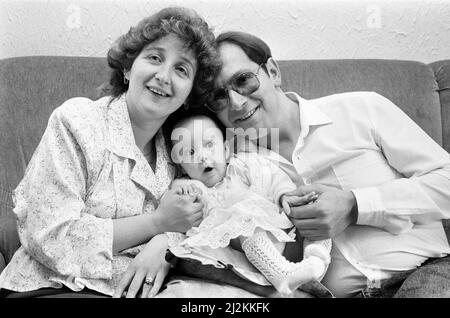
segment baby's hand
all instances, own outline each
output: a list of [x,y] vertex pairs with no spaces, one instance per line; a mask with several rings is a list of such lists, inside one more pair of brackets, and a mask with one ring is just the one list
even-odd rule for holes
[[194,184],[190,183],[192,184],[187,184],[179,185],[177,189],[177,193],[181,195],[187,195],[192,196],[199,195],[203,194],[201,189]]
[[194,196],[198,194],[199,195],[203,194],[203,192],[200,187],[196,185],[194,180],[188,179],[176,179],[174,180],[173,180],[171,185],[171,189],[174,189],[177,194],[182,195],[187,195]]
[[286,215],[290,215],[291,211],[290,207],[293,206],[297,206],[309,204],[313,203],[318,197],[318,193],[317,195],[314,191],[301,196],[293,196],[283,195],[280,200],[283,208],[286,214]]

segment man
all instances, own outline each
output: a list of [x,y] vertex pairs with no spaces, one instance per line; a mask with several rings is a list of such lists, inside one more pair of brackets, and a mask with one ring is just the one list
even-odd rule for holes
[[[245,132],[257,127],[257,140],[273,150],[267,155],[281,166],[299,186],[289,197],[292,220],[301,235],[312,240],[333,238],[332,262],[322,282],[338,297],[352,297],[373,287],[381,287],[393,277],[404,277],[427,261],[436,258],[450,268],[450,249],[441,221],[450,217],[450,155],[439,146],[393,103],[379,94],[371,92],[357,92],[334,95],[307,101],[295,93],[286,93],[282,91],[280,68],[271,55],[270,48],[259,38],[243,32],[227,32],[220,35],[217,39],[222,68],[216,79],[215,89],[208,94],[207,103],[226,127],[239,128]],[[450,276],[447,271],[433,281],[440,286],[425,286],[413,294],[403,288],[398,291],[397,296],[429,297],[434,296],[450,297]],[[312,191],[320,195],[313,204],[302,205],[298,197]],[[274,133],[278,134],[278,140],[273,141]]]

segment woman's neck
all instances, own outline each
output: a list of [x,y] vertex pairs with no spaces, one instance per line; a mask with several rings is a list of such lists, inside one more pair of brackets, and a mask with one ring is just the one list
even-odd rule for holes
[[132,122],[132,128],[135,139],[136,144],[139,149],[142,153],[154,172],[156,168],[156,162],[157,160],[156,155],[155,136],[160,128],[161,124],[154,124],[154,125],[144,129],[137,125]]
[[151,149],[148,144],[154,137],[157,133],[166,119],[166,117],[158,118],[152,118],[140,111],[140,108],[133,104],[129,98],[128,91],[126,97],[127,108],[136,145],[144,154],[149,152]]
[[155,123],[149,123],[144,126],[140,126],[131,120],[131,125],[137,147],[145,154],[149,152],[151,145],[149,143],[155,136],[162,125],[163,121],[162,123],[153,122]]

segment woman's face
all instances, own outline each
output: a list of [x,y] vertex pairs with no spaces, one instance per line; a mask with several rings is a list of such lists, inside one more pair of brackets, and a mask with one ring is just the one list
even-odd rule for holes
[[160,119],[164,119],[181,106],[186,100],[192,90],[193,84],[197,69],[197,61],[192,51],[186,48],[184,42],[174,35],[168,35],[145,46],[141,52],[134,61],[130,70],[124,74],[129,81],[129,88],[126,94],[127,103],[131,119],[135,121]]

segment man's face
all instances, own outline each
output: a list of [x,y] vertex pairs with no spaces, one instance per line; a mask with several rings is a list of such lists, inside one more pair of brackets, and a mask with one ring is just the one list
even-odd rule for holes
[[[218,117],[226,127],[247,129],[250,128],[278,128],[276,118],[278,106],[278,94],[275,81],[262,67],[258,73],[257,77],[260,83],[259,89],[247,96],[241,95],[231,89],[228,91],[230,103],[228,107],[217,114]],[[222,69],[215,83],[215,87],[220,87],[229,85],[232,78],[241,73],[246,72],[257,72],[259,65],[251,60],[239,46],[229,43],[222,43],[219,48],[219,52],[223,65]]]

